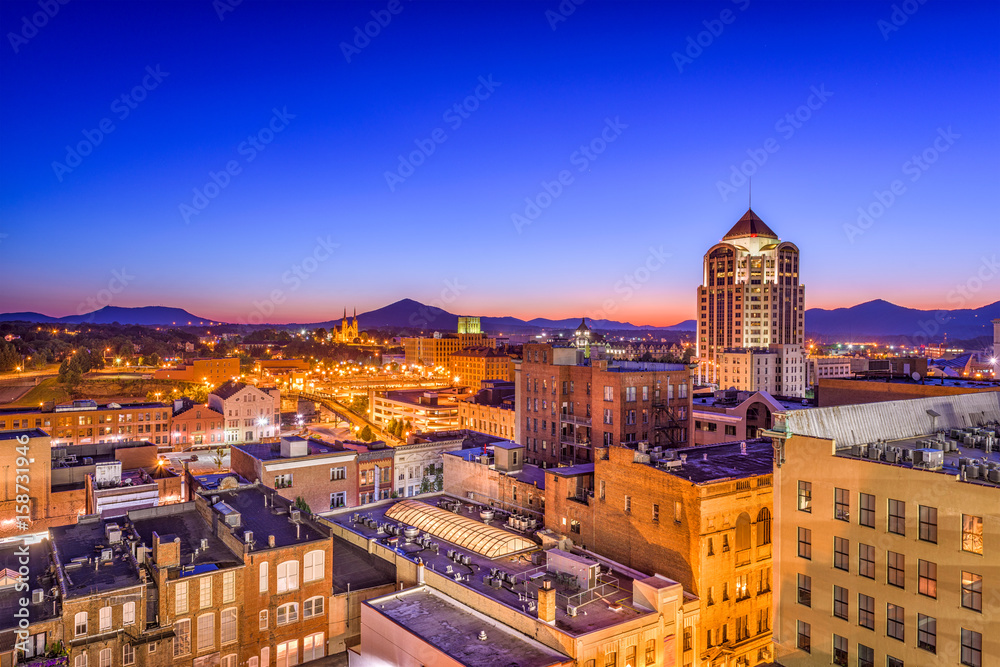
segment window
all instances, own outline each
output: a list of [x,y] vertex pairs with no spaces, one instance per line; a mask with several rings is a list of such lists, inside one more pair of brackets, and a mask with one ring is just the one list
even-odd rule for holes
[[255,656],[248,658],[248,666],[246,667],[258,667],[259,663],[259,658]]
[[875,624],[874,618],[875,610],[875,598],[859,592],[858,599],[858,625],[870,630],[874,630]]
[[798,527],[798,555],[799,557],[811,560],[811,530],[806,528]]
[[870,494],[859,493],[859,525],[872,528],[875,528],[875,496]]
[[982,517],[963,514],[962,523],[962,550],[970,553],[983,554],[983,522]]
[[758,514],[756,522],[757,530],[757,546],[763,546],[771,543],[771,514],[767,507],[761,509]]
[[802,621],[797,621],[797,648],[809,653],[811,652],[811,628],[810,624]]
[[213,648],[215,644],[215,617],[214,613],[202,614],[197,619],[197,651],[200,652],[207,649]]
[[278,643],[276,651],[276,667],[292,667],[298,664],[298,639]]
[[75,614],[75,619],[74,623],[75,627],[75,637],[85,636],[88,632],[88,612],[79,612]]
[[320,596],[316,596],[305,601],[303,605],[303,618],[307,619],[324,614],[324,597]]
[[237,608],[229,608],[223,610],[221,614],[220,637],[220,642],[223,644],[236,641],[237,637]]
[[270,653],[270,647],[266,646],[261,648],[260,659],[260,663],[261,667],[269,667],[270,663],[269,661]]
[[652,520],[654,523],[659,522],[659,505],[654,503],[652,506]]
[[833,612],[835,616],[844,620],[848,620],[849,612],[848,589],[835,585],[833,589]]
[[636,665],[636,658],[637,646],[631,646],[626,649],[625,665]]
[[833,664],[842,667],[848,667],[848,643],[846,638],[835,634],[833,636]]
[[609,425],[613,425],[613,411],[609,408],[605,408],[603,412],[603,423]]
[[922,560],[918,560],[918,572],[919,576],[918,583],[918,592],[929,597],[936,598],[937,572],[937,568],[936,563]]
[[870,647],[860,644],[858,644],[858,667],[875,667],[874,658],[874,649]]
[[970,572],[962,571],[962,606],[967,609],[982,612],[982,576]]
[[156,647],[157,645],[155,641],[154,642],[150,642],[148,646],[148,653],[152,654],[156,652]]
[[682,522],[682,506],[680,501],[674,501],[674,521],[678,524]]
[[[646,642],[645,649],[645,662],[646,666],[655,664],[656,654],[656,642],[653,638]],[[646,387],[643,387],[644,391],[644,401],[646,397]]]
[[905,558],[904,554],[889,551],[887,554],[887,583],[901,588],[905,588]]
[[346,480],[346,467],[336,467],[330,469],[330,481]]
[[858,575],[872,579],[875,579],[875,550],[873,545],[859,544],[859,556]]
[[123,604],[123,626],[133,625],[135,622],[135,602],[127,602]]
[[961,664],[973,667],[982,667],[982,637],[981,633],[968,630],[963,628],[961,631]]
[[610,651],[605,654],[605,667],[617,667],[617,653],[614,651]]
[[87,667],[88,663],[88,655],[85,651],[75,657],[74,662],[74,667]]
[[135,664],[135,648],[130,644],[123,644],[123,652],[122,663],[126,666]]
[[890,655],[886,655],[886,667],[904,667],[904,663],[901,659],[894,657]]
[[286,561],[278,565],[277,570],[277,593],[283,593],[289,591],[298,589],[299,585],[299,565],[298,561]]
[[919,505],[919,539],[937,544],[937,508]]
[[188,582],[185,581],[175,584],[175,615],[183,614],[188,612]]
[[106,606],[99,609],[99,632],[105,632],[111,630],[112,609],[110,606]]
[[173,653],[174,657],[184,656],[191,652],[190,621],[189,619],[174,620],[174,629],[175,635],[173,641]]
[[811,577],[807,575],[799,574],[797,576],[797,602],[807,607],[811,607]]
[[835,488],[835,509],[834,518],[843,521],[849,521],[849,492],[847,489]]
[[306,662],[323,657],[325,656],[324,633],[321,632],[308,635],[303,638],[303,650],[302,661]]
[[811,512],[812,488],[811,482],[801,481],[798,482],[798,511]]
[[631,511],[631,497],[627,495],[625,497],[625,503],[624,510],[626,514],[630,513]]
[[288,603],[278,607],[276,615],[276,625],[280,626],[295,622],[298,620],[298,607],[297,603]]
[[204,609],[212,607],[212,580],[211,576],[201,577],[199,584],[200,586],[200,608]]
[[905,630],[904,621],[904,608],[890,603],[887,606],[887,622],[886,635],[900,641],[904,641]]
[[336,492],[331,494],[330,499],[330,509],[332,509],[346,506],[346,494],[345,490],[340,492]]
[[266,630],[268,627],[268,610],[264,609],[259,612],[259,630]]
[[221,667],[236,667],[237,658],[236,654],[229,654],[222,657],[221,662]]
[[259,592],[264,593],[268,592],[269,588],[268,577],[268,569],[269,563],[265,561],[260,563],[259,572]]
[[325,553],[321,550],[314,550],[306,553],[304,558],[303,581],[305,583],[322,580],[325,574]]
[[841,570],[849,571],[849,540],[839,537],[834,537],[834,567]]
[[636,391],[636,387],[625,387],[626,395],[625,400],[628,402],[635,402],[637,393]]
[[613,386],[604,386],[603,389],[604,401],[613,401]]
[[887,528],[888,532],[905,536],[905,502],[892,499],[888,499],[888,523]]
[[111,667],[111,648],[106,648],[99,651],[99,667]]
[[917,635],[917,647],[936,654],[936,618],[918,614]]
[[235,599],[235,571],[223,572],[223,603],[233,602]]

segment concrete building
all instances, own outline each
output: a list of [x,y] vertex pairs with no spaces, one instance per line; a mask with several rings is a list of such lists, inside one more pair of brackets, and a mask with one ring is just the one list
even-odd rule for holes
[[252,443],[233,446],[231,450],[231,470],[248,480],[276,490],[279,495],[292,502],[301,497],[315,513],[337,507],[352,507],[358,504],[359,493],[358,452],[332,443],[295,436],[285,436],[277,443]]
[[960,378],[941,378],[914,380],[907,377],[871,377],[869,378],[837,379],[821,379],[816,394],[818,406],[825,407],[900,400],[938,396],[950,396],[975,393],[1000,391],[1000,381],[979,381]]
[[382,441],[367,442],[349,441],[344,441],[337,444],[344,449],[357,452],[358,496],[355,504],[362,505],[389,498],[394,488],[393,476],[394,460],[394,450],[390,448]]
[[641,571],[657,571],[682,584],[685,590],[698,597],[700,630],[691,629],[683,638],[684,652],[676,664],[703,667],[768,664],[771,660],[772,568],[772,448],[767,439],[687,448],[678,452],[668,450],[643,452],[616,446],[600,451],[589,476],[583,470],[564,477],[561,468],[546,469],[545,527],[573,540],[580,547]]
[[806,384],[808,388],[815,390],[821,379],[842,378],[853,378],[852,358],[838,355],[811,355],[806,358]]
[[773,414],[785,410],[788,404],[780,402],[765,392],[752,392],[729,390],[715,392],[710,396],[696,396],[693,400],[692,409],[694,445],[700,445],[747,440],[757,438],[763,430],[771,429]]
[[417,365],[432,367],[448,368],[451,354],[470,347],[479,347],[491,344],[489,339],[481,333],[437,333],[429,337],[405,337],[401,339],[401,344],[404,349],[405,357],[405,363],[410,366]]
[[699,379],[726,389],[719,357],[724,350],[743,348],[766,348],[772,344],[803,344],[804,331],[805,287],[799,284],[799,250],[794,244],[783,241],[750,209],[705,255],[702,284],[698,289],[697,309],[698,317],[697,354],[699,365]]
[[364,513],[339,512],[325,516],[332,534],[394,564],[402,592],[369,600],[362,608],[361,644],[351,655],[353,665],[491,665],[516,663],[526,665],[682,665],[684,629],[698,627],[697,601],[678,583],[660,575],[649,576],[595,555],[551,547],[542,551],[526,534],[483,522],[494,519],[492,508],[442,495],[421,500],[409,499],[370,506]]
[[594,447],[617,445],[635,446],[640,442],[681,448],[689,443],[691,369],[683,364],[615,361],[602,358],[599,347],[564,346],[548,343],[526,344],[518,373],[518,401],[521,414],[519,441],[525,445],[528,462],[546,466],[592,462]]
[[[537,526],[543,525],[545,506],[545,470],[534,465],[525,463],[524,446],[508,441],[497,441],[484,446],[448,452],[444,457],[444,487],[445,492],[512,513],[531,517]],[[557,468],[561,471],[570,468]]]
[[991,392],[791,411],[777,415],[770,435],[774,439],[776,547],[777,551],[775,644],[777,661],[788,667],[822,664],[851,666],[968,665],[973,667],[1000,664],[1000,635],[996,632],[1000,571],[1000,394]]
[[16,408],[0,409],[0,430],[41,429],[51,436],[53,445],[78,445],[131,440],[146,440],[158,445],[169,446],[169,431],[171,412],[169,405],[158,402],[146,402],[119,404],[114,402],[100,404],[88,398],[55,405],[51,403],[37,408]]
[[457,333],[462,334],[482,334],[481,327],[480,317],[470,316],[459,316],[457,324]]
[[804,397],[807,386],[806,381],[806,356],[801,344],[770,344],[766,347],[758,348],[730,348],[717,353],[717,361],[719,370],[718,383],[721,389],[733,388],[738,391],[763,392],[782,397]]
[[171,444],[174,451],[183,451],[195,448],[214,447],[221,446],[225,441],[225,419],[222,413],[213,409],[207,404],[198,404],[186,398],[175,400],[170,426]]
[[455,351],[449,357],[449,369],[454,382],[458,385],[478,389],[484,381],[493,380],[513,382],[513,361],[505,349],[499,349],[487,346],[481,346]]
[[474,394],[462,397],[458,399],[459,417],[459,428],[477,430],[482,433],[505,439],[515,438],[516,422],[515,398],[517,385],[513,382],[490,380],[481,383],[481,388]]
[[490,438],[469,430],[455,430],[410,434],[407,443],[393,447],[395,477],[395,492],[398,497],[408,497],[433,491],[441,491],[444,485],[444,453],[476,446]]
[[198,358],[183,362],[177,367],[156,369],[152,378],[195,383],[205,383],[213,385],[220,385],[228,381],[237,379],[240,375],[240,363],[238,357],[228,357],[224,358]]
[[261,389],[247,383],[228,381],[208,394],[208,407],[223,415],[225,419],[225,443],[228,445],[259,441],[264,439],[277,437],[280,431],[280,391],[276,388]]
[[406,390],[393,390],[374,393],[371,403],[372,407],[372,421],[383,428],[394,419],[410,425],[409,432],[422,432],[442,430],[453,430],[459,427],[459,414],[458,399],[468,394],[466,388],[450,388]]

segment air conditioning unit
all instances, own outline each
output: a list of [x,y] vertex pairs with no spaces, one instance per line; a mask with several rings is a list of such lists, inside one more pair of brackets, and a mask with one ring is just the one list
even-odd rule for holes
[[578,612],[578,607],[574,605],[567,605],[566,610],[567,615],[573,617],[577,616]]
[[33,589],[32,592],[32,604],[39,604],[43,602],[44,597],[44,593],[43,589]]
[[244,542],[247,544],[251,544],[253,541],[253,532],[251,531],[245,531],[244,534]]

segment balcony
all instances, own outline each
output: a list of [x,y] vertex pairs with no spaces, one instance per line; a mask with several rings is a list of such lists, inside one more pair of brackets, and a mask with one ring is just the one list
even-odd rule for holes
[[572,414],[564,412],[560,412],[560,419],[564,422],[589,427],[592,423],[592,418],[590,417]]

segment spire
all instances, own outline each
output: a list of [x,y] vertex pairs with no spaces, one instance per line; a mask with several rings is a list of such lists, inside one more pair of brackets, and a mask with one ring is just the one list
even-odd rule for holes
[[723,238],[723,240],[750,237],[762,237],[771,238],[776,240],[779,238],[757,215],[752,209],[748,210]]
[[347,318],[346,313],[346,308],[345,306],[343,316],[343,320],[345,320],[345,322]]

